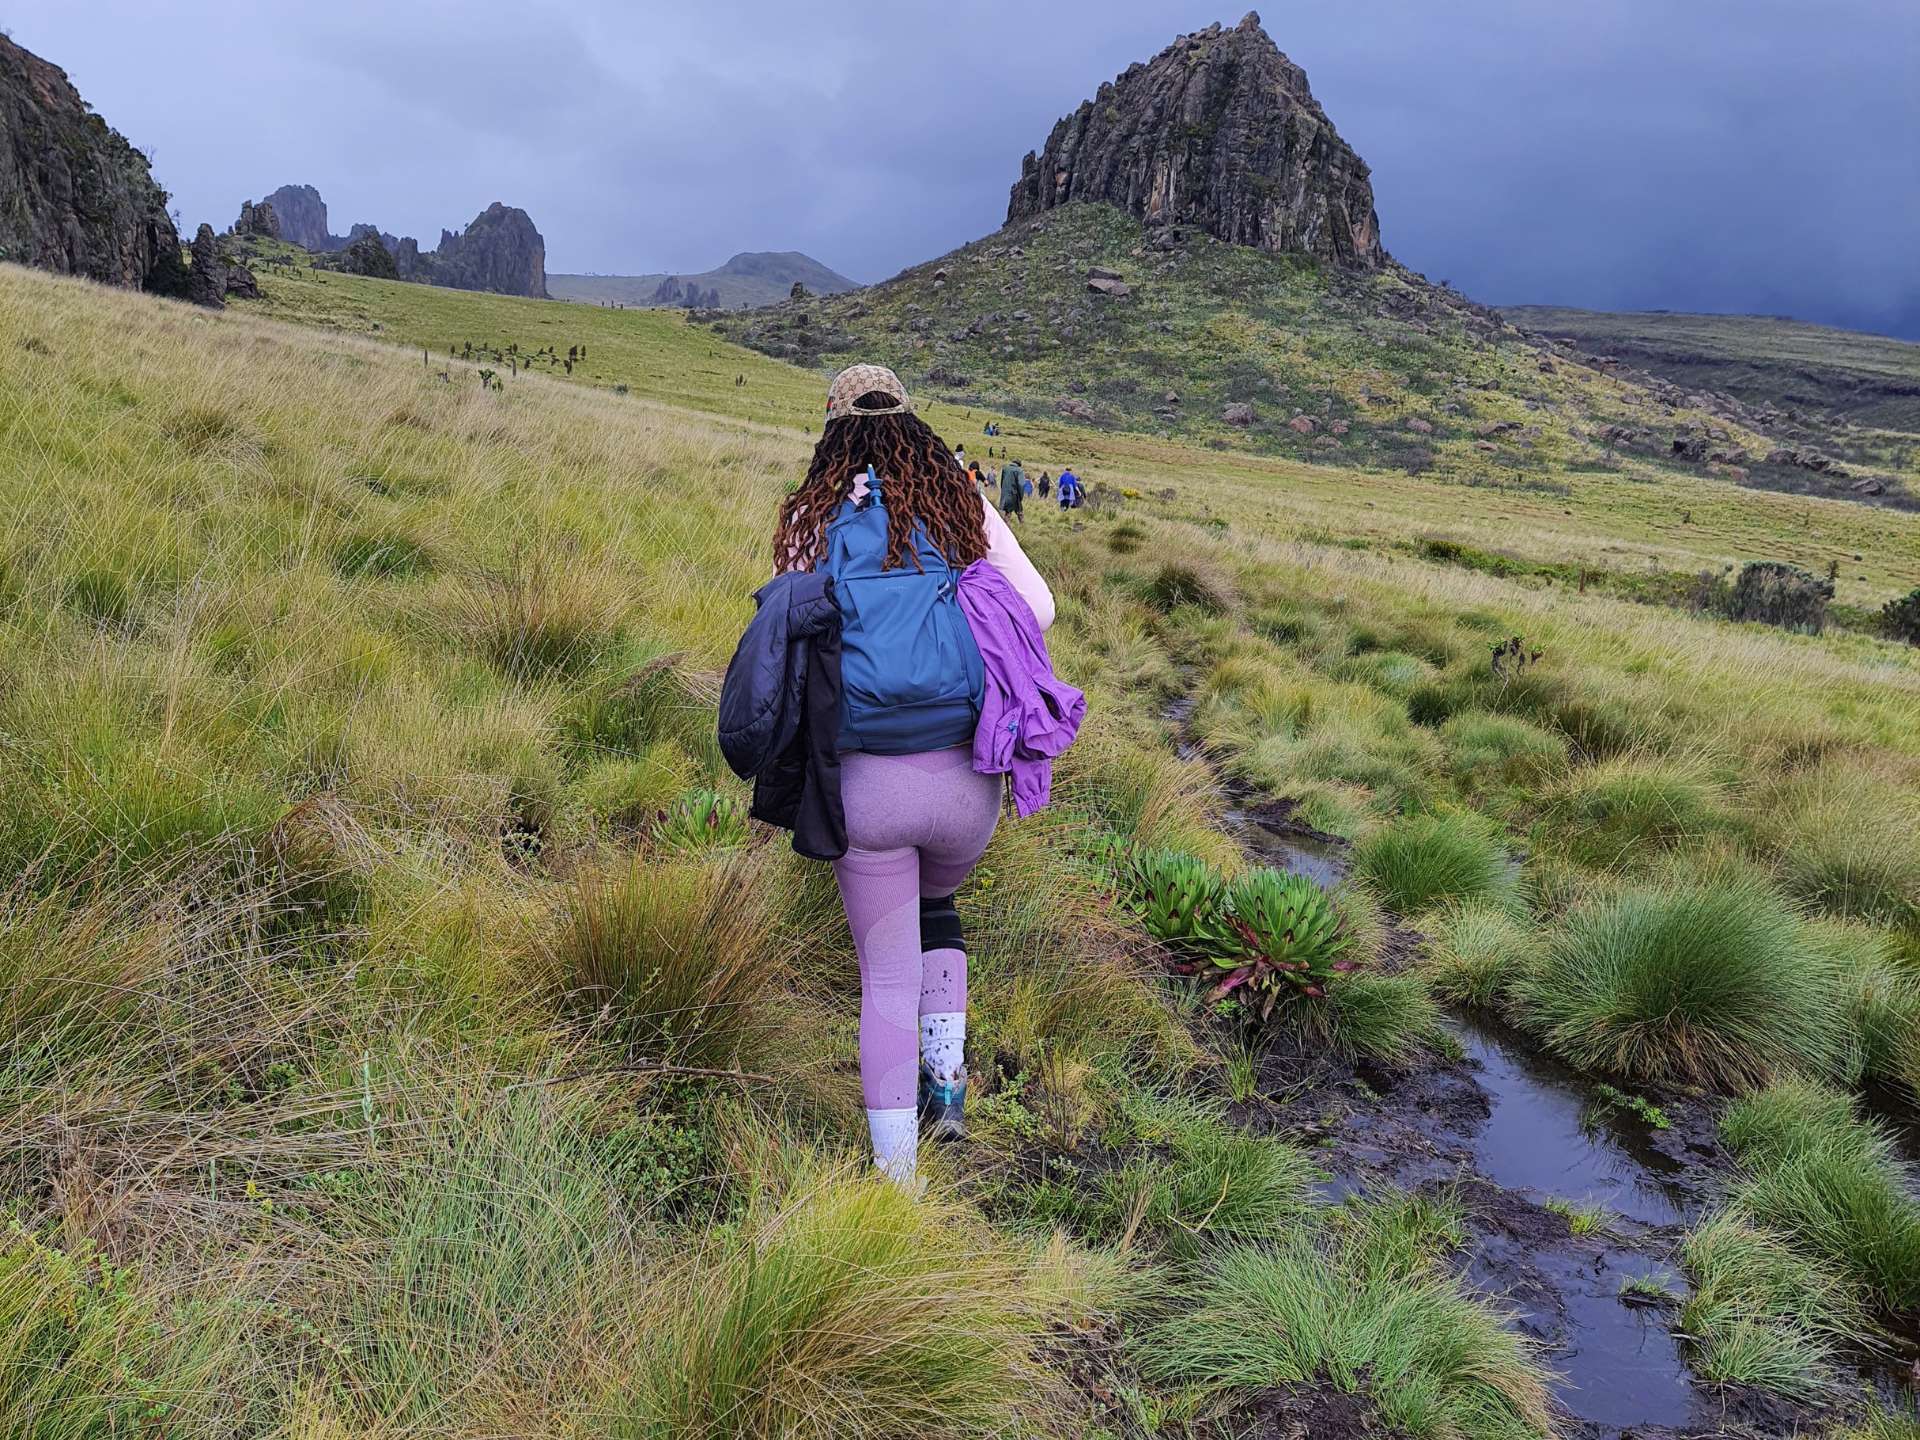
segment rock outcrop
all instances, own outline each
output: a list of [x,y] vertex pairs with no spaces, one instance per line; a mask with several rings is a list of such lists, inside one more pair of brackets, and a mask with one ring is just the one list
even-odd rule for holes
[[677,276],[668,276],[656,286],[648,301],[650,305],[662,307],[682,307],[690,309],[719,308],[720,302],[718,286],[702,288],[696,281],[689,281]]
[[198,229],[191,248],[192,266],[186,285],[186,298],[196,304],[215,309],[224,308],[227,285],[227,265],[211,225],[202,222]]
[[276,240],[283,238],[277,213],[272,203],[264,200],[256,204],[251,201],[243,201],[239,215],[232,228],[232,233],[238,237],[257,237]]
[[0,258],[115,285],[179,294],[186,280],[177,229],[167,210],[169,195],[153,181],[146,157],[90,109],[60,69],[0,35]]
[[389,251],[376,230],[369,228],[354,239],[341,256],[340,268],[348,273],[378,278],[399,279],[395,256]]
[[544,259],[544,240],[525,210],[493,202],[458,236],[444,229],[426,277],[433,283],[467,289],[547,299]]
[[1231,31],[1217,25],[1181,38],[1150,62],[1134,65],[1056,125],[1041,152],[1028,154],[1009,198],[1009,224],[1070,202],[1087,201],[1112,204],[1150,223],[1191,224],[1223,240],[1276,252],[1300,252],[1347,266],[1373,268],[1385,261],[1367,164],[1340,137],[1309,89],[1306,74],[1281,52],[1251,12]]
[[315,253],[343,249],[346,241],[329,233],[327,206],[318,191],[310,185],[283,185],[265,197],[264,203],[272,205],[280,224],[281,238]]

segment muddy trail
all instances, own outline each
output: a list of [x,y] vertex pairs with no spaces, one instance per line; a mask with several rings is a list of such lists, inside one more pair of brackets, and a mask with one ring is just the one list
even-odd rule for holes
[[[1406,1065],[1348,1064],[1278,1044],[1261,1055],[1256,1096],[1234,1107],[1234,1119],[1251,1129],[1317,1148],[1328,1200],[1379,1192],[1450,1193],[1466,1206],[1468,1236],[1455,1261],[1460,1274],[1478,1293],[1506,1306],[1553,1372],[1564,1436],[1588,1440],[1787,1435],[1822,1428],[1830,1414],[1745,1387],[1705,1386],[1691,1373],[1676,1322],[1688,1286],[1678,1253],[1685,1234],[1724,1189],[1730,1163],[1716,1136],[1717,1101],[1653,1093],[1651,1119],[1613,1092],[1541,1053],[1526,1037],[1487,1016],[1455,1012],[1446,1021],[1458,1057],[1437,1051]],[[1347,844],[1299,823],[1285,803],[1262,803],[1228,786],[1227,827],[1256,861],[1334,885],[1348,872]],[[1910,1371],[1911,1355],[1861,1367],[1861,1381],[1889,1395]],[[1397,927],[1383,964],[1405,964],[1420,937]],[[1257,1434],[1288,1434],[1293,1426],[1267,1424],[1250,1412]],[[1181,735],[1186,715],[1178,705],[1166,717]],[[1181,753],[1203,759],[1189,742]]]

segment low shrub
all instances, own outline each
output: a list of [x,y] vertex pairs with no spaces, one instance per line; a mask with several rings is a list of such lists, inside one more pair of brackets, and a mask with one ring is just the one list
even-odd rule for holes
[[690,854],[706,851],[743,848],[750,838],[746,806],[734,797],[707,789],[699,789],[686,795],[659,816],[654,827],[654,840],[663,848]]
[[1838,1063],[1844,1042],[1844,1002],[1830,967],[1811,963],[1801,941],[1800,918],[1759,878],[1742,870],[1728,869],[1618,890],[1576,905],[1554,929],[1542,963],[1519,979],[1514,998],[1524,1018],[1556,1052],[1578,1066],[1649,1082],[1743,1088],[1797,1069],[1828,1072]]
[[1237,955],[1213,957],[1215,969],[1227,971],[1208,993],[1214,1002],[1233,996],[1263,1020],[1270,1018],[1278,1002],[1297,996],[1323,998],[1335,976],[1354,969],[1354,961],[1342,957],[1352,944],[1343,916],[1333,899],[1310,879],[1261,867],[1240,877],[1227,891],[1225,902],[1231,925],[1242,942]]
[[1834,595],[1834,582],[1818,578],[1806,571],[1784,562],[1758,561],[1746,563],[1726,594],[1715,597],[1715,608],[1730,620],[1761,623],[1816,635],[1824,628],[1827,608]]
[[1882,632],[1888,637],[1911,645],[1920,645],[1920,588],[1916,588],[1903,597],[1887,601],[1882,608],[1880,615]]
[[1332,1216],[1321,1231],[1298,1226],[1270,1245],[1231,1247],[1201,1262],[1194,1306],[1170,1315],[1145,1333],[1137,1350],[1139,1368],[1150,1380],[1196,1387],[1204,1393],[1244,1392],[1316,1382],[1365,1397],[1382,1428],[1423,1440],[1454,1440],[1467,1435],[1493,1440],[1519,1440],[1553,1433],[1551,1406],[1544,1378],[1524,1341],[1504,1325],[1502,1315],[1467,1296],[1434,1253],[1447,1239],[1418,1198],[1361,1205]]
[[1517,878],[1497,831],[1487,821],[1473,814],[1417,815],[1380,829],[1362,840],[1354,849],[1355,874],[1372,885],[1398,913],[1410,915],[1446,901],[1483,900],[1510,905],[1517,899]]
[[1780,1232],[1804,1251],[1840,1266],[1887,1307],[1906,1313],[1920,1308],[1920,1204],[1909,1190],[1907,1172],[1897,1159],[1890,1140],[1877,1125],[1857,1119],[1848,1096],[1808,1081],[1790,1079],[1738,1102],[1722,1116],[1721,1135],[1742,1166],[1743,1178],[1734,1191],[1735,1202],[1758,1222]]
[[1686,1237],[1681,1256],[1694,1288],[1679,1311],[1679,1330],[1689,1338],[1691,1369],[1706,1383],[1751,1385],[1798,1400],[1814,1401],[1834,1390],[1834,1362],[1873,1328],[1858,1289],[1847,1280],[1794,1250],[1784,1237],[1730,1210],[1712,1217]]

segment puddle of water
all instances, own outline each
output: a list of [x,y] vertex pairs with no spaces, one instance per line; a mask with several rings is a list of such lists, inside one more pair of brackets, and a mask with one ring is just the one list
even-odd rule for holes
[[1480,1064],[1479,1080],[1491,1103],[1492,1115],[1474,1143],[1480,1170],[1503,1187],[1559,1197],[1584,1206],[1601,1206],[1634,1221],[1654,1225],[1674,1224],[1686,1216],[1679,1189],[1663,1178],[1679,1174],[1678,1163],[1654,1149],[1632,1119],[1612,1115],[1599,1124],[1592,1121],[1587,1093],[1574,1073],[1525,1050],[1492,1027],[1476,1021],[1458,1019],[1452,1028],[1468,1055]]
[[[1695,1397],[1687,1369],[1663,1311],[1623,1304],[1619,1289],[1630,1278],[1657,1278],[1672,1288],[1678,1281],[1659,1265],[1631,1251],[1609,1250],[1597,1259],[1534,1249],[1524,1257],[1553,1288],[1553,1300],[1510,1293],[1507,1300],[1518,1309],[1522,1329],[1539,1336],[1560,1336],[1542,1358],[1559,1377],[1553,1388],[1560,1402],[1578,1419],[1604,1426],[1684,1426],[1692,1413]],[[1518,1248],[1515,1241],[1481,1256],[1472,1271],[1485,1271],[1503,1248]]]
[[1324,888],[1333,888],[1345,878],[1347,867],[1346,848],[1336,842],[1318,840],[1310,836],[1277,830],[1234,807],[1226,811],[1223,818],[1244,844],[1263,862],[1286,873],[1304,876]]

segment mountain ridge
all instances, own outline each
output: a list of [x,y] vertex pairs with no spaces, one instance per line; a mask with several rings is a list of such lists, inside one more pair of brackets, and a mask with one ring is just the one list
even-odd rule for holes
[[[548,289],[555,298],[594,303],[615,303],[638,307],[669,307],[686,304],[689,291],[702,291],[697,308],[730,309],[768,304],[787,299],[796,281],[815,295],[838,294],[860,288],[860,284],[800,251],[738,251],[721,265],[700,273],[662,272],[636,275],[548,274]],[[670,285],[677,287],[678,294],[666,294]]]

